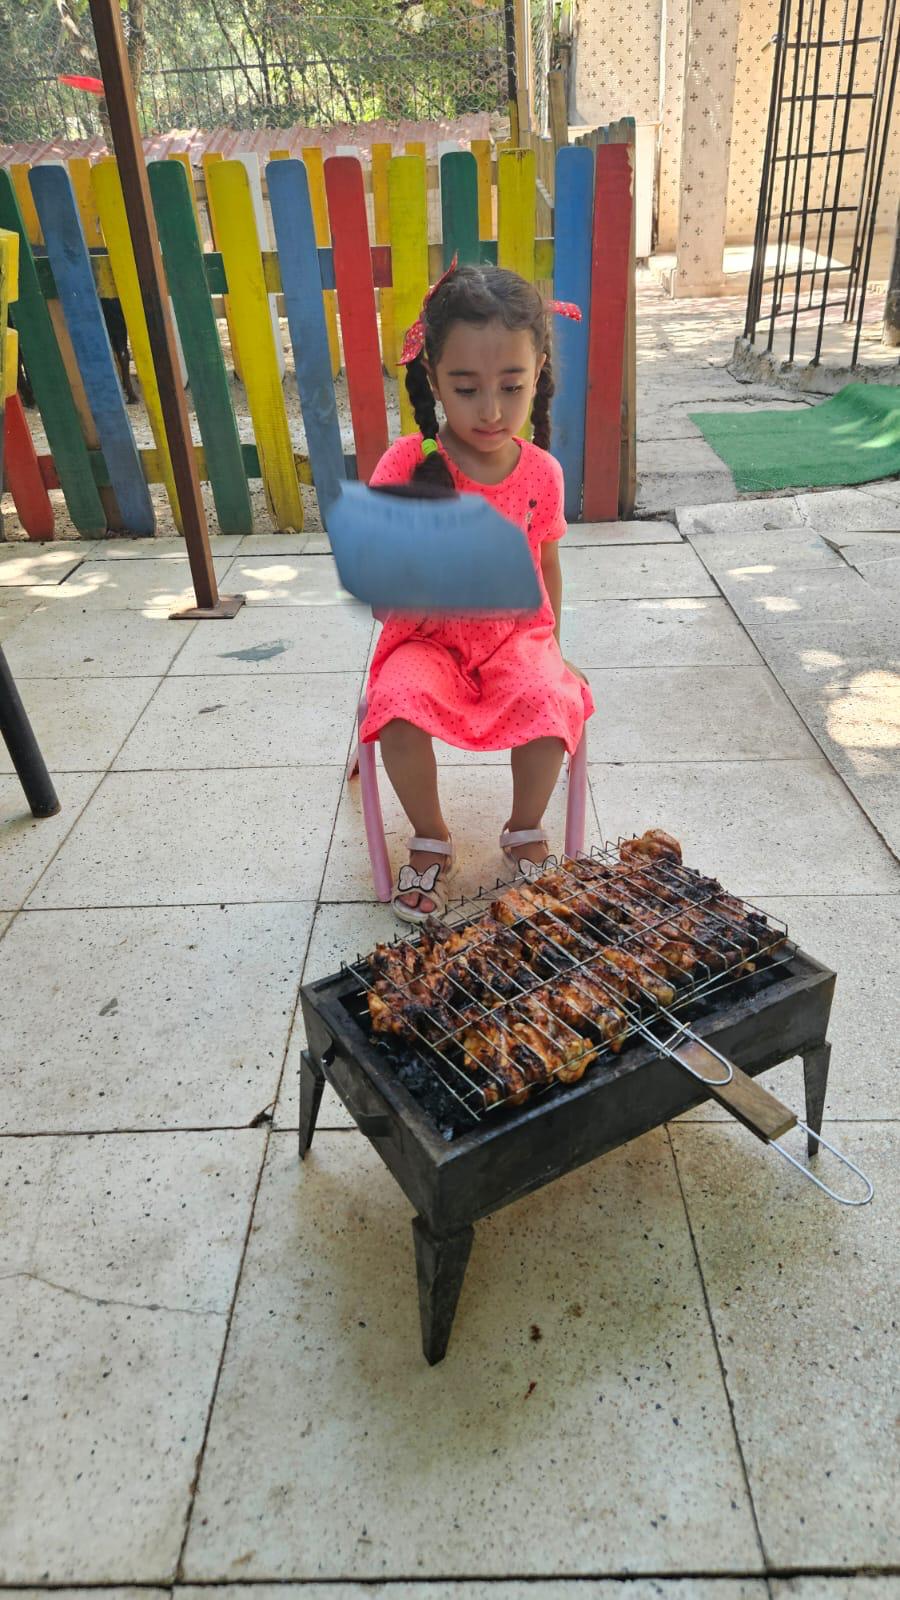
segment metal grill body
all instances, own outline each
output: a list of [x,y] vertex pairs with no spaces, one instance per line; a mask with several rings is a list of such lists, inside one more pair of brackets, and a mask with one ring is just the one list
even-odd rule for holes
[[[784,940],[784,930],[769,929],[770,952],[757,950],[754,975],[746,974],[746,956],[696,976],[676,994],[673,1006],[630,1001],[620,1050],[586,1040],[589,1063],[577,1082],[550,1081],[522,1103],[489,1101],[458,1066],[456,1042],[437,1030],[438,1046],[424,1037],[413,1053],[423,1072],[431,1071],[458,1114],[448,1127],[407,1086],[398,1067],[410,1045],[385,1048],[369,1027],[365,968],[357,964],[301,990],[308,1045],[301,1062],[300,1154],[309,1149],[324,1082],[330,1082],[418,1213],[414,1225],[424,1353],[431,1363],[444,1357],[476,1221],[596,1157],[704,1102],[709,1092],[661,1049],[684,1027],[753,1077],[791,1056],[803,1056],[807,1123],[817,1133],[821,1128],[829,1054],[826,1036],[835,974]],[[463,905],[455,921],[471,927],[471,907]],[[511,1003],[500,996],[497,1009]]]

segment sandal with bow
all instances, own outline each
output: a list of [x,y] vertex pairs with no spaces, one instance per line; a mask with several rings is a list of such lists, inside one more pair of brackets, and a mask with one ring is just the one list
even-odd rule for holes
[[[535,829],[514,830],[504,829],[499,838],[500,848],[506,861],[513,867],[516,873],[528,881],[538,876],[549,867],[556,867],[558,863],[557,858],[549,853],[549,842],[543,826]],[[533,843],[543,844],[547,853],[540,863],[534,862],[527,857],[517,854],[521,847]]]
[[[452,839],[442,840],[413,836],[408,841],[409,851],[423,851],[448,857],[446,863],[433,863],[419,873],[409,863],[401,867],[396,888],[392,896],[391,904],[395,915],[401,920],[412,924],[422,923],[431,918],[440,918],[445,914],[447,902],[446,885],[454,867],[454,849]],[[408,904],[401,897],[418,891],[419,903],[414,906]],[[423,896],[431,900],[431,909],[426,911],[420,906]]]

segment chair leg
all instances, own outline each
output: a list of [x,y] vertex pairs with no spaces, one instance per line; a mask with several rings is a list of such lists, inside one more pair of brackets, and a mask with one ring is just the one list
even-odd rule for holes
[[346,771],[346,780],[349,782],[353,781],[359,774],[360,768],[360,747],[358,743],[354,748],[352,753],[349,759]]
[[566,855],[573,858],[584,849],[587,786],[587,737],[584,729],[576,750],[569,760],[565,846]]
[[360,743],[358,754],[362,804],[375,892],[382,902],[389,902],[392,894],[393,882],[389,857],[385,835],[378,787],[375,743]]

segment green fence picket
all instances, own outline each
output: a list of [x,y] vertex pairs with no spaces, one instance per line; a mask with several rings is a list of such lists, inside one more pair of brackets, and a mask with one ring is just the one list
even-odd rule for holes
[[178,161],[160,160],[148,164],[149,183],[171,295],[174,306],[218,518],[222,533],[243,534],[252,532],[252,511],[226,369],[211,304],[203,251],[196,229],[194,211],[183,166]]
[[18,233],[20,241],[19,296],[13,312],[23,358],[40,413],[62,491],[72,520],[79,532],[87,538],[102,537],[107,529],[107,518],[101,501],[62,357],[42,290],[12,180],[7,170],[0,168],[0,226]]
[[440,170],[443,248],[443,265],[446,270],[456,253],[461,264],[479,264],[482,258],[479,237],[478,200],[478,171],[475,157],[467,151],[447,152],[441,159]]

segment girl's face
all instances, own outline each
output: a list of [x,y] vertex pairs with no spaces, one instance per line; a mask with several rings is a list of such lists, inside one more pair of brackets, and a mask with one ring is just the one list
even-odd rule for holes
[[511,332],[499,320],[478,326],[461,321],[452,325],[436,368],[427,367],[430,382],[444,409],[448,427],[460,442],[478,453],[493,456],[504,451],[525,426],[545,356],[537,354],[532,334],[527,329]]

